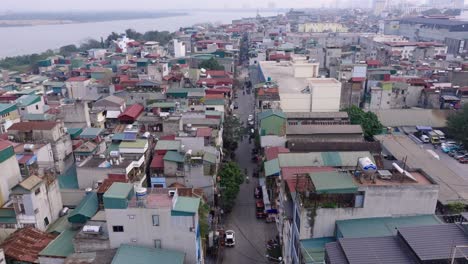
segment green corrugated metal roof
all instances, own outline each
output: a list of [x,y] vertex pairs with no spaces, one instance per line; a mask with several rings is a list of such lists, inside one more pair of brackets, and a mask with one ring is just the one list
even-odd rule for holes
[[185,159],[183,155],[176,151],[168,151],[164,156],[163,160],[166,161],[170,161],[174,162],[183,163]]
[[11,112],[17,110],[17,106],[14,104],[8,104],[0,103],[0,115],[3,115]]
[[347,238],[373,237],[386,236],[392,236],[397,234],[397,228],[404,227],[416,226],[435,225],[442,224],[441,220],[434,215],[421,215],[417,216],[389,217],[368,218],[347,220],[340,220],[336,221],[338,239],[342,237]]
[[94,128],[88,127],[84,129],[80,135],[80,138],[88,138],[93,139],[95,138],[102,133],[103,129],[101,128]]
[[62,257],[66,257],[74,253],[73,239],[75,235],[80,231],[78,230],[65,230],[57,237],[44,249],[38,254],[41,256]]
[[165,108],[169,108],[177,106],[175,102],[157,102],[155,103],[154,103],[148,106],[148,107],[152,108],[154,107]]
[[279,175],[280,171],[279,163],[278,159],[274,159],[267,161],[264,163],[265,175],[266,176],[268,176]]
[[203,156],[203,160],[213,164],[216,164],[217,156],[214,154],[209,152],[205,152]]
[[28,114],[24,114],[23,117],[24,120],[33,121],[46,121],[51,120],[55,117],[53,115],[47,114],[36,114],[26,113]]
[[309,175],[315,188],[316,193],[323,194],[330,193],[334,194],[339,193],[352,193],[357,192],[358,188],[357,184],[355,183],[352,175],[348,173],[344,173],[335,171],[331,172],[321,172],[309,173]]
[[14,208],[0,208],[0,223],[7,224],[14,224],[17,222],[16,218],[16,214]]
[[320,152],[298,153],[280,153],[278,156],[280,167],[291,167],[314,166],[321,166],[344,167],[351,167],[356,166],[359,158],[365,157],[369,157],[374,162],[373,156],[367,151],[345,151],[343,152]]
[[200,198],[178,196],[176,201],[172,210],[173,213],[186,213],[192,215],[198,212],[198,210],[200,202]]
[[265,111],[258,113],[258,120],[262,120],[263,119],[274,115],[280,117],[284,119],[286,119],[286,116],[282,111],[278,110],[268,110],[266,111]]
[[171,264],[183,264],[185,259],[185,253],[179,251],[173,250],[153,248],[143,247],[139,246],[125,245],[121,245],[117,251],[113,259],[111,264],[154,264],[158,263]]
[[46,232],[51,233],[59,233],[59,234],[70,228],[71,225],[70,224],[68,221],[67,216],[62,216],[54,222],[48,226]]
[[179,150],[181,146],[181,142],[180,141],[172,140],[159,140],[156,145],[155,148],[155,150]]
[[37,103],[41,101],[41,97],[36,95],[31,94],[29,95],[24,95],[17,99],[16,101],[17,105],[21,107],[26,106],[33,105],[31,104]]
[[331,237],[325,237],[323,238],[319,238],[300,240],[301,246],[302,255],[303,255],[305,263],[310,264],[314,264],[323,263],[325,255],[325,244],[336,241],[335,240],[335,238]]
[[134,141],[124,141],[120,143],[119,148],[144,148],[147,146],[148,142],[146,139],[138,139]]
[[67,131],[70,135],[72,139],[77,138],[83,131],[83,129],[81,128],[67,128]]
[[127,199],[130,193],[132,193],[133,189],[133,185],[128,183],[114,182],[108,190],[104,193],[103,197],[106,198],[116,198]]
[[99,208],[98,207],[98,200],[96,192],[90,192],[85,196],[74,210],[70,213],[68,217],[68,221],[72,223],[80,223],[84,224],[88,220],[95,215]]
[[15,155],[14,148],[10,145],[6,143],[1,147],[5,146],[5,148],[1,150],[0,151],[0,163],[1,163]]
[[107,147],[106,151],[108,154],[112,151],[119,151],[119,147],[120,143],[112,143]]
[[225,100],[223,99],[209,99],[205,100],[204,104],[207,105],[223,105],[225,104]]

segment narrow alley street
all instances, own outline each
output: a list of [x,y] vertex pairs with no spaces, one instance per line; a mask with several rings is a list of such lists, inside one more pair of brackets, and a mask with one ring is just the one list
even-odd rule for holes
[[[274,223],[266,223],[264,219],[257,219],[255,213],[255,208],[254,189],[258,184],[258,178],[253,178],[252,174],[257,165],[251,161],[251,151],[254,146],[254,140],[250,144],[247,136],[239,144],[236,154],[236,160],[243,171],[246,167],[250,181],[249,183],[244,183],[241,185],[234,209],[226,218],[224,223],[225,229],[231,229],[235,231],[236,235],[236,245],[232,248],[224,248],[224,254],[223,263],[229,264],[240,263],[267,263],[265,244],[268,240],[275,237],[276,233]],[[253,93],[243,95],[242,90],[239,90],[236,101],[239,106],[234,112],[244,124],[247,124],[247,119],[249,114],[254,114],[254,97]]]

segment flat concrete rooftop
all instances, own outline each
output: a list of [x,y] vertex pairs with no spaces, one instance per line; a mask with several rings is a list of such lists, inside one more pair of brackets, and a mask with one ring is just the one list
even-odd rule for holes
[[321,86],[334,85],[339,84],[339,81],[333,78],[306,78],[294,77],[294,68],[292,62],[286,62],[266,61],[260,61],[259,64],[265,78],[271,77],[272,81],[276,82],[278,85],[279,93],[299,93],[309,85],[317,84]]
[[374,137],[380,141],[385,149],[399,160],[407,159],[406,164],[412,168],[420,168],[439,185],[439,196],[438,200],[444,205],[454,201],[461,201],[468,205],[468,174],[466,171],[459,173],[456,172],[443,161],[435,158],[420,146],[415,143],[405,135],[379,135]]

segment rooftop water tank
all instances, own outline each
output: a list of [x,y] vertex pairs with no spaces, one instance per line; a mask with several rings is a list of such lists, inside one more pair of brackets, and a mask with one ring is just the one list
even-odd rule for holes
[[359,166],[363,172],[364,173],[368,174],[372,174],[376,172],[377,168],[377,167],[369,157],[365,157],[363,158],[359,158],[358,162]]

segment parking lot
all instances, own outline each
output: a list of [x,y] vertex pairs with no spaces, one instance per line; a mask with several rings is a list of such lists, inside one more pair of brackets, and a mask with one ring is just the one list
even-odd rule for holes
[[[468,204],[468,165],[460,163],[441,151],[440,148],[436,149],[430,144],[417,144],[406,135],[402,134],[392,134],[388,135],[380,135],[375,137],[382,142],[384,149],[400,160],[407,158],[407,165],[412,168],[419,168],[423,170],[438,183],[440,187],[439,194],[439,201],[444,204],[458,200],[465,200]],[[430,149],[437,153],[440,159],[437,159],[426,150]]]

